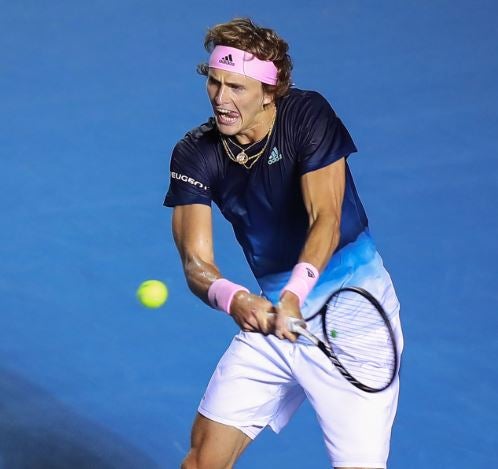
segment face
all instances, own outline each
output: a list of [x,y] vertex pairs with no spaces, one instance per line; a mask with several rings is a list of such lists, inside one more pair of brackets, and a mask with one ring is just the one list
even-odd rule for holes
[[217,69],[210,68],[207,81],[207,90],[213,109],[219,131],[227,136],[245,136],[251,138],[259,138],[259,134],[268,132],[268,110],[265,106],[272,102],[272,96],[264,92],[261,82],[252,78],[239,74]]

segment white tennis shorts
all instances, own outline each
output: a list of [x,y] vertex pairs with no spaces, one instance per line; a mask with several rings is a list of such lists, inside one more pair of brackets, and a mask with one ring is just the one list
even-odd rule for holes
[[[327,449],[333,466],[385,468],[389,450],[391,430],[397,407],[399,384],[398,377],[389,388],[379,393],[367,393],[356,388],[343,377],[325,355],[315,346],[300,338],[296,343],[257,333],[240,332],[234,339],[217,366],[198,409],[199,413],[212,420],[238,428],[253,440],[267,425],[278,433],[287,423],[306,397],[315,410],[323,433]],[[399,309],[395,311],[388,311],[395,332],[400,354],[403,345]]]

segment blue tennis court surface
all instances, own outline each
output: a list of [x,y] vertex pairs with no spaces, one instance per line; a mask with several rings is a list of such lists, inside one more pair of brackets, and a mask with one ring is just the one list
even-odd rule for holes
[[[201,45],[207,26],[245,15],[276,29],[289,41],[295,66],[294,81],[301,88],[318,90],[328,98],[349,129],[360,151],[350,161],[377,242],[399,292],[406,339],[400,405],[393,436],[390,469],[495,467],[498,455],[498,287],[498,212],[495,207],[498,194],[498,4],[492,0],[415,2],[311,0],[307,2],[189,2],[89,0],[77,2],[19,0],[0,2],[0,201],[2,212],[0,236],[0,468],[176,468],[189,445],[189,433],[195,409],[215,365],[237,328],[230,319],[206,307],[188,291],[170,232],[171,211],[160,206],[168,183],[169,154],[177,139],[210,115],[203,79],[195,74],[195,65],[207,58]],[[312,409],[306,404],[279,437],[267,431],[246,451],[238,468],[327,468],[326,454]],[[229,226],[216,214],[216,256],[224,274],[235,281],[256,288]],[[166,307],[148,311],[137,304],[134,293],[141,280],[160,278],[171,288]]]

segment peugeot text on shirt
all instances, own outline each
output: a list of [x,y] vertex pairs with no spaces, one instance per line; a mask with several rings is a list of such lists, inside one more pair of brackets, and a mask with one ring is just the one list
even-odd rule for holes
[[192,178],[182,174],[177,173],[172,171],[170,176],[174,179],[177,179],[199,187],[205,190],[207,190],[208,188],[209,187],[200,182]]

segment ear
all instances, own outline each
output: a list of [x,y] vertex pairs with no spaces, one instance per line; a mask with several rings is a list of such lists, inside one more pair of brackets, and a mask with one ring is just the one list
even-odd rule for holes
[[264,90],[263,95],[263,106],[266,106],[274,101],[274,95],[266,92]]

